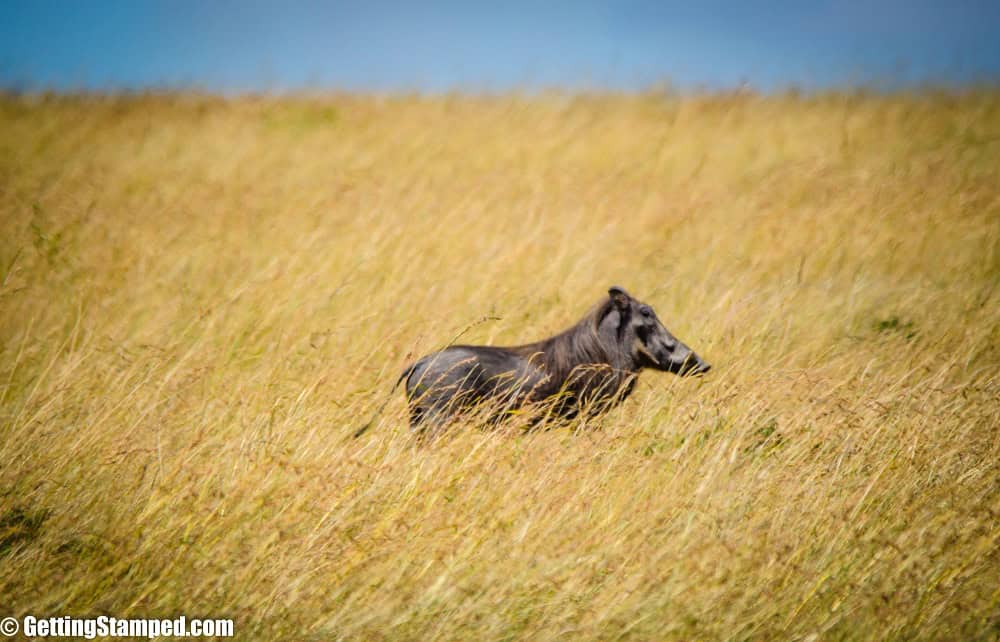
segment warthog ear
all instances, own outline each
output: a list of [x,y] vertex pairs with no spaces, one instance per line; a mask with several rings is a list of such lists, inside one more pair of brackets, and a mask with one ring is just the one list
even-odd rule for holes
[[620,310],[624,310],[628,308],[630,304],[631,298],[625,291],[624,289],[618,286],[613,286],[608,290],[609,296],[615,305]]

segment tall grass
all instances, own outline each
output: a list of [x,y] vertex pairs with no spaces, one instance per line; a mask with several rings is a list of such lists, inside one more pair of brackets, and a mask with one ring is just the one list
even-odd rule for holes
[[[963,94],[797,95],[213,98],[195,95],[2,98],[0,108],[0,616],[111,615],[118,617],[233,617],[241,639],[474,640],[527,639],[997,639],[1000,624],[1000,99],[987,89]],[[529,435],[461,428],[425,447],[410,438],[402,395],[389,389],[406,363],[449,342],[520,343],[550,335],[578,318],[616,283],[655,307],[668,327],[715,366],[699,381],[646,372],[630,400],[601,419]],[[350,435],[374,415],[373,428],[358,440]]]

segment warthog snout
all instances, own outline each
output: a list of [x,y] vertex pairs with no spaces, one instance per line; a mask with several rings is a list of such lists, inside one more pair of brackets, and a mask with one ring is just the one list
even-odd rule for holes
[[682,376],[692,376],[705,374],[711,369],[711,365],[703,360],[696,354],[692,352],[686,361],[679,373]]
[[706,373],[711,369],[711,365],[703,360],[695,353],[685,346],[679,346],[669,360],[669,366],[665,369],[681,376],[689,376],[700,375]]

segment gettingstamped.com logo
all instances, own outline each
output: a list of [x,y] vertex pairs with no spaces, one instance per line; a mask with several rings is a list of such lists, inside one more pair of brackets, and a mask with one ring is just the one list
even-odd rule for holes
[[106,616],[92,618],[54,617],[39,618],[29,615],[22,618],[7,617],[0,620],[0,634],[11,637],[21,632],[25,636],[31,638],[61,638],[66,637],[92,639],[107,637],[155,638],[162,637],[200,637],[205,636],[230,637],[234,635],[233,619],[189,619],[183,616],[172,619],[122,619]]

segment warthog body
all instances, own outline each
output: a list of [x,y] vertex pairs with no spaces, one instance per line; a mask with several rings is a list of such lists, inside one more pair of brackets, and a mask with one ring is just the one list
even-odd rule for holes
[[412,428],[418,430],[440,426],[467,409],[487,404],[492,418],[499,419],[527,404],[546,402],[538,414],[571,418],[581,413],[594,414],[605,411],[625,399],[632,390],[638,373],[646,367],[682,375],[702,374],[711,367],[670,333],[657,318],[651,307],[632,298],[621,287],[611,287],[607,298],[576,324],[557,335],[534,343],[509,347],[455,345],[421,358],[406,369],[399,380],[405,379]]

